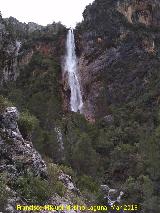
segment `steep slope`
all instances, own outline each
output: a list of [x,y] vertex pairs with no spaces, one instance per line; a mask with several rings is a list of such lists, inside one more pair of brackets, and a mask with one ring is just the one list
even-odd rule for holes
[[[70,167],[70,158],[73,157],[66,152],[71,148],[70,138],[68,137],[71,132],[66,130],[69,125],[70,119],[63,116],[63,104],[62,100],[63,90],[63,86],[61,83],[61,63],[65,50],[66,28],[59,23],[54,23],[45,27],[40,26],[32,23],[26,24],[20,22],[12,17],[8,19],[1,19],[2,26],[1,29],[1,39],[2,45],[0,49],[1,53],[0,61],[2,65],[0,69],[1,77],[1,84],[0,91],[2,96],[0,96],[1,124],[1,130],[0,135],[2,139],[1,156],[1,169],[0,188],[3,192],[0,198],[0,209],[6,212],[16,212],[15,207],[16,204],[47,204],[59,205],[76,204],[83,205],[85,201],[83,197],[75,186],[70,175],[74,177],[78,183],[76,173]],[[48,163],[44,163],[39,153],[33,147],[31,140],[34,145]],[[93,188],[92,192],[95,187],[90,187],[89,180],[92,184],[92,178],[87,177],[86,181],[89,188]],[[21,113],[17,127],[18,110],[11,106],[17,106]],[[44,173],[39,170],[41,166],[45,169]],[[52,164],[57,162],[64,163],[65,165]],[[14,103],[8,102],[6,97]],[[64,151],[64,142],[67,141]],[[75,130],[76,125],[73,124]],[[15,45],[18,44],[18,49]],[[9,106],[13,108],[7,108]]]
[[[71,176],[64,173],[61,167],[52,163],[52,162],[45,163],[42,159],[40,155],[33,146],[32,142],[24,139],[21,134],[18,127],[17,121],[20,116],[19,113],[15,107],[5,107],[6,102],[2,102],[2,98],[0,106],[1,107],[0,118],[1,121],[0,126],[0,186],[1,190],[0,201],[0,208],[1,212],[6,213],[16,213],[21,212],[22,209],[17,209],[17,205],[25,206],[29,206],[29,212],[34,212],[32,205],[36,206],[40,205],[44,208],[39,212],[52,212],[54,204],[56,206],[64,206],[64,212],[68,212],[65,209],[66,204],[72,206],[76,204],[81,205],[85,205],[84,199],[74,184]],[[72,212],[76,212],[73,209]],[[52,207],[49,207],[50,204]]]
[[[101,0],[99,1],[95,1],[92,5],[88,6],[84,12],[84,21],[77,28],[77,52],[79,55],[79,70],[81,77],[81,81],[83,93],[84,105],[84,114],[91,120],[102,118],[111,113],[110,108],[111,105],[121,105],[131,102],[136,99],[140,102],[142,99],[146,98],[147,106],[152,105],[156,105],[156,101],[158,101],[158,88],[155,88],[157,84],[156,81],[151,92],[151,80],[149,76],[158,75],[159,55],[159,15],[158,11],[160,6],[158,1],[105,1]],[[154,93],[152,98],[148,97],[144,97],[146,93]]]
[[0,80],[1,84],[9,79],[15,80],[17,75],[16,64],[17,66],[17,53],[18,45],[16,45],[16,41],[8,31],[6,28],[6,24],[0,15],[0,45],[1,43],[0,50]]
[[3,57],[0,58],[1,63],[1,67],[0,71],[1,75],[1,94],[8,97],[19,109],[25,113],[29,111],[39,119],[39,126],[36,132],[29,135],[24,131],[22,133],[24,137],[30,137],[32,134],[34,143],[40,152],[49,156],[57,160],[61,160],[60,154],[56,151],[52,151],[56,146],[58,151],[59,149],[57,142],[57,134],[54,130],[56,127],[56,120],[60,118],[63,112],[61,77],[61,58],[65,50],[65,43],[66,29],[61,23],[54,23],[45,27],[40,26],[34,23],[25,24],[20,22],[11,16],[9,19],[1,19],[2,25],[2,46],[0,50]]
[[[96,204],[109,204],[99,191],[100,185],[103,184],[105,189],[111,192],[111,200],[116,193],[116,200],[121,194],[123,204],[139,204],[141,208],[134,212],[147,212],[156,213],[160,211],[159,202],[160,193],[159,189],[160,171],[160,163],[159,159],[160,153],[159,141],[160,137],[159,100],[159,84],[160,78],[159,71],[160,57],[159,53],[160,49],[159,12],[159,1],[153,0],[123,0],[119,1],[111,0],[95,0],[92,5],[88,5],[84,13],[84,21],[78,25],[75,31],[77,56],[79,57],[79,76],[84,105],[83,111],[85,118],[78,113],[67,112],[70,95],[67,79],[63,76],[61,65],[65,51],[66,29],[60,23],[51,25],[44,28],[33,24],[30,31],[25,26],[14,19],[6,20],[1,19],[3,34],[4,45],[2,49],[5,61],[15,58],[15,49],[16,41],[22,41],[18,56],[16,73],[15,78],[7,77],[15,75],[4,75],[4,63],[2,63],[2,82],[1,93],[15,103],[22,112],[19,122],[19,128],[25,141],[33,140],[33,142],[41,154],[73,168],[76,174],[76,181],[84,196]],[[12,42],[13,51],[9,52],[9,46]],[[58,191],[63,192],[63,187],[58,185]]]
[[141,208],[138,212],[150,212],[155,213],[159,212],[159,182],[160,178],[159,161],[160,150],[159,143],[159,95],[160,89],[159,85],[160,77],[160,42],[159,1],[149,0],[125,0],[118,1],[110,0],[95,0],[91,5],[87,6],[83,14],[84,21],[78,25],[76,29],[77,53],[79,57],[79,73],[81,81],[81,88],[83,96],[84,108],[84,115],[90,122],[95,124],[98,129],[98,134],[92,139],[96,151],[100,156],[100,161],[99,165],[103,165],[104,173],[104,182],[112,187],[121,189],[125,192],[123,199],[123,203],[135,203],[140,204]]

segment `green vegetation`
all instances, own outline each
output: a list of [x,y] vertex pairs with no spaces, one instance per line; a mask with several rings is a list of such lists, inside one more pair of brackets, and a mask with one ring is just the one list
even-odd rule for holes
[[49,180],[50,186],[53,192],[57,193],[58,194],[62,197],[63,197],[66,191],[66,190],[63,184],[58,178],[60,174],[61,169],[60,168],[60,167],[54,164],[48,164],[48,170]]
[[80,177],[78,182],[78,186],[81,190],[82,192],[86,191],[90,191],[92,193],[97,193],[97,192],[99,189],[98,183],[95,182],[94,178],[93,178],[90,176],[89,176],[84,175]]
[[10,107],[14,105],[6,98],[1,95],[0,96],[0,113],[1,113],[8,107]]
[[62,164],[60,165],[59,166],[60,171],[61,170],[66,174],[72,177],[73,181],[76,181],[77,178],[74,170],[69,166],[67,166],[63,164]]
[[6,174],[2,173],[0,175],[0,192],[1,190],[0,197],[0,207],[1,211],[3,211],[7,200],[9,196],[10,192],[9,194],[9,191],[7,191],[7,179]]
[[11,83],[4,87],[2,91],[9,99],[9,100],[14,101],[15,104],[22,113],[20,117],[19,124],[20,129],[24,138],[31,140],[31,136],[34,144],[37,149],[43,156],[46,155],[50,157],[56,161],[58,159],[59,161],[59,154],[57,141],[56,134],[54,130],[55,125],[57,120],[61,117],[62,113],[62,102],[60,94],[59,96],[60,91],[59,82],[58,83],[60,72],[60,66],[56,58],[52,58],[52,56],[46,56],[41,53],[36,52],[33,56],[29,64],[21,67],[21,74],[18,79],[16,83]]
[[[34,177],[31,175],[20,177],[16,183],[20,194],[30,202],[44,202],[51,196],[51,192],[57,193],[61,196],[64,196],[66,190],[63,184],[57,179],[61,169],[66,173],[71,175],[85,197],[94,202],[100,203],[104,202],[103,196],[99,189],[100,184],[104,183],[112,188],[121,189],[125,193],[123,197],[124,203],[136,203],[141,205],[143,213],[151,212],[156,213],[160,211],[160,192],[159,188],[160,174],[160,121],[159,117],[160,107],[160,98],[159,94],[160,86],[160,75],[159,56],[160,52],[159,31],[139,25],[134,26],[126,22],[126,19],[116,10],[113,7],[115,1],[97,0],[92,6],[88,6],[84,13],[85,20],[77,26],[77,32],[85,41],[87,45],[92,44],[93,47],[87,46],[90,51],[86,51],[84,56],[89,64],[99,57],[103,59],[103,55],[107,55],[104,66],[99,75],[94,77],[99,81],[103,81],[103,90],[96,103],[96,124],[90,124],[84,117],[78,113],[69,113],[64,114],[62,107],[62,96],[60,56],[65,52],[61,47],[66,31],[60,23],[41,31],[38,30],[27,36],[21,48],[21,53],[19,57],[19,61],[33,49],[34,53],[28,63],[19,67],[20,75],[16,82],[9,83],[2,88],[2,92],[3,96],[0,96],[0,113],[11,103],[5,97],[14,102],[22,113],[19,122],[19,126],[24,138],[32,140],[36,148],[43,156],[51,158],[52,161],[60,163],[60,166],[49,163],[48,168],[49,180],[43,180],[39,177]],[[143,50],[143,39],[154,39],[156,50],[156,54],[150,54]],[[64,148],[64,159],[62,160],[60,148],[55,130],[56,125],[61,129]],[[109,114],[114,118],[112,123],[107,123],[102,117]],[[22,36],[21,32],[17,33],[13,31],[13,37]],[[78,197],[74,197],[74,202],[81,202]],[[12,26],[8,23],[8,31],[12,31]],[[7,195],[4,190],[1,204],[3,200]],[[1,187],[5,186],[5,182],[0,181]],[[98,37],[102,39],[102,43],[97,42]],[[2,51],[1,56],[5,57]]]
[[33,131],[38,125],[38,121],[35,116],[29,114],[29,112],[22,112],[20,116],[20,118],[18,122],[20,130],[24,138],[27,138],[27,136],[31,135]]
[[35,177],[31,174],[26,174],[28,175],[19,177],[14,186],[20,195],[26,199],[30,204],[34,203],[37,204],[41,204],[48,200],[51,197],[52,193],[51,189],[50,188],[49,183],[45,180],[43,180],[39,177]]
[[25,176],[20,176],[14,184],[12,183],[14,188],[17,190],[21,197],[22,196],[24,198],[31,204],[35,203],[36,204],[43,204],[49,200],[49,198],[55,194],[53,193],[56,193],[62,197],[63,197],[66,191],[66,189],[64,185],[58,178],[61,170],[59,166],[55,165],[56,164],[49,163],[48,166],[48,179],[45,180],[38,176],[34,176],[33,174],[28,172]]

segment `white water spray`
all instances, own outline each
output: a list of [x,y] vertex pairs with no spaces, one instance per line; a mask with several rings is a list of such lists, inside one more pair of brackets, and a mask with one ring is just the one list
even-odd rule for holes
[[74,34],[72,29],[71,28],[68,32],[67,39],[67,43],[66,45],[67,51],[65,65],[65,69],[68,73],[68,79],[71,92],[71,96],[70,101],[71,111],[78,112],[78,111],[82,112],[83,103],[82,98],[79,81],[78,79],[77,68],[77,59],[75,51],[75,43]]

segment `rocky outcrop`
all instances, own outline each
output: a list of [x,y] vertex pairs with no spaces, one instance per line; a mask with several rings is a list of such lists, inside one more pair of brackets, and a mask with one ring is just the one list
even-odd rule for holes
[[85,118],[93,122],[97,119],[111,115],[110,106],[117,104],[127,103],[130,99],[135,98],[136,93],[142,94],[147,89],[147,84],[144,84],[149,72],[155,68],[159,63],[158,53],[159,51],[159,43],[158,41],[160,36],[159,29],[159,1],[154,0],[142,1],[129,0],[115,1],[95,0],[92,5],[87,6],[87,7],[83,14],[84,18],[83,22],[76,27],[76,38],[77,54],[79,57],[79,73],[81,81],[81,88],[83,96]]
[[[64,47],[64,41],[65,27],[60,23],[54,23],[43,27],[35,23],[29,22],[28,24],[19,22],[18,20],[12,17],[4,19],[0,16],[0,42],[1,40],[0,49],[0,82],[2,87],[6,83],[16,81],[20,74],[21,66],[27,65],[30,61],[32,57],[35,52],[39,52],[44,55],[48,57],[54,55],[56,59],[63,53]],[[55,38],[57,34],[59,35],[59,39]]]
[[[32,143],[28,141],[24,140],[18,128],[17,121],[19,117],[19,113],[15,107],[8,107],[0,116],[1,121],[0,128],[0,174],[7,174],[7,179],[10,183],[14,183],[19,177],[31,172],[36,176],[39,176],[43,178],[47,178],[47,168],[39,153],[34,149]],[[3,212],[12,213],[17,212],[15,209],[16,204],[19,203],[23,204],[27,204],[18,194],[17,192],[8,186],[6,186],[6,190],[10,195],[5,205],[5,211]]]
[[118,11],[122,13],[127,19],[130,23],[135,24],[145,24],[146,26],[159,27],[160,25],[160,17],[159,13],[160,7],[160,2],[156,0],[134,0],[130,1],[126,0],[121,0],[123,1],[118,1],[117,4]]
[[19,42],[13,39],[12,38],[6,27],[5,21],[0,17],[0,55],[0,83],[2,86],[2,83],[7,81],[14,80],[16,79],[18,74],[17,71],[16,67],[17,65],[17,54],[19,50]]
[[21,43],[22,42],[17,41],[16,40],[15,45],[11,46],[9,50],[8,49],[9,56],[10,54],[8,61],[7,59],[4,63],[3,73],[3,77],[1,81],[3,83],[11,82],[12,81],[16,81],[16,80],[19,75],[18,61],[17,60],[18,55]]
[[28,31],[31,33],[37,30],[41,30],[43,27],[42,26],[37,24],[33,22],[29,22],[28,25]]
[[121,203],[121,199],[124,194],[124,192],[116,189],[111,189],[109,186],[105,185],[101,185],[101,188],[105,195],[105,199],[109,200],[108,201],[109,206],[112,206],[117,203],[119,204]]
[[[6,213],[17,213],[22,211],[15,210],[17,205],[22,205],[26,206],[32,204],[27,200],[19,193],[18,189],[14,187],[14,185],[18,179],[23,177],[28,174],[33,174],[33,177],[39,177],[43,180],[48,181],[49,175],[46,163],[42,159],[41,155],[37,152],[33,146],[32,142],[24,140],[19,130],[18,126],[17,121],[19,117],[19,113],[16,107],[7,107],[0,115],[0,175],[5,174],[6,176],[6,184],[4,189],[8,195],[6,202],[5,200],[4,210],[1,209],[1,212]],[[53,193],[46,203],[43,205],[63,206],[64,210],[63,212],[69,212],[65,209],[67,205],[71,206],[75,205],[74,201],[74,197],[78,197],[84,203],[83,198],[74,183],[71,176],[65,174],[62,170],[58,170],[57,177],[60,182],[62,182],[64,189],[64,196],[60,196],[56,193]],[[52,212],[50,207],[46,207],[46,211],[39,211],[42,213],[48,213]],[[56,165],[52,164],[50,166],[58,168]],[[71,209],[71,212],[78,212]],[[23,211],[26,212],[34,212],[32,211]],[[59,213],[58,209],[56,212]],[[0,203],[1,205],[1,198]]]
[[[8,173],[13,180],[20,175],[25,174],[25,172],[27,172],[31,171],[36,175],[44,177],[48,176],[47,175],[46,166],[40,155],[33,147],[32,143],[24,140],[18,128],[17,121],[19,114],[16,108],[14,107],[8,107],[5,111],[1,116],[0,140],[0,155],[1,159],[0,166],[0,172],[8,172]],[[20,163],[21,167],[19,168]]]

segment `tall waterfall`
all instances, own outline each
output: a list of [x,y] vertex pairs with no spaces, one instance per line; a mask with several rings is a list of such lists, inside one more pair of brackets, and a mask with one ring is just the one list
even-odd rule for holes
[[78,79],[77,66],[77,59],[75,51],[75,44],[74,33],[72,29],[71,28],[68,32],[67,39],[66,47],[67,49],[65,65],[65,69],[68,73],[68,77],[69,85],[71,90],[71,94],[70,103],[71,111],[77,112],[78,111],[82,112],[82,108],[83,104],[82,98],[79,81]]

